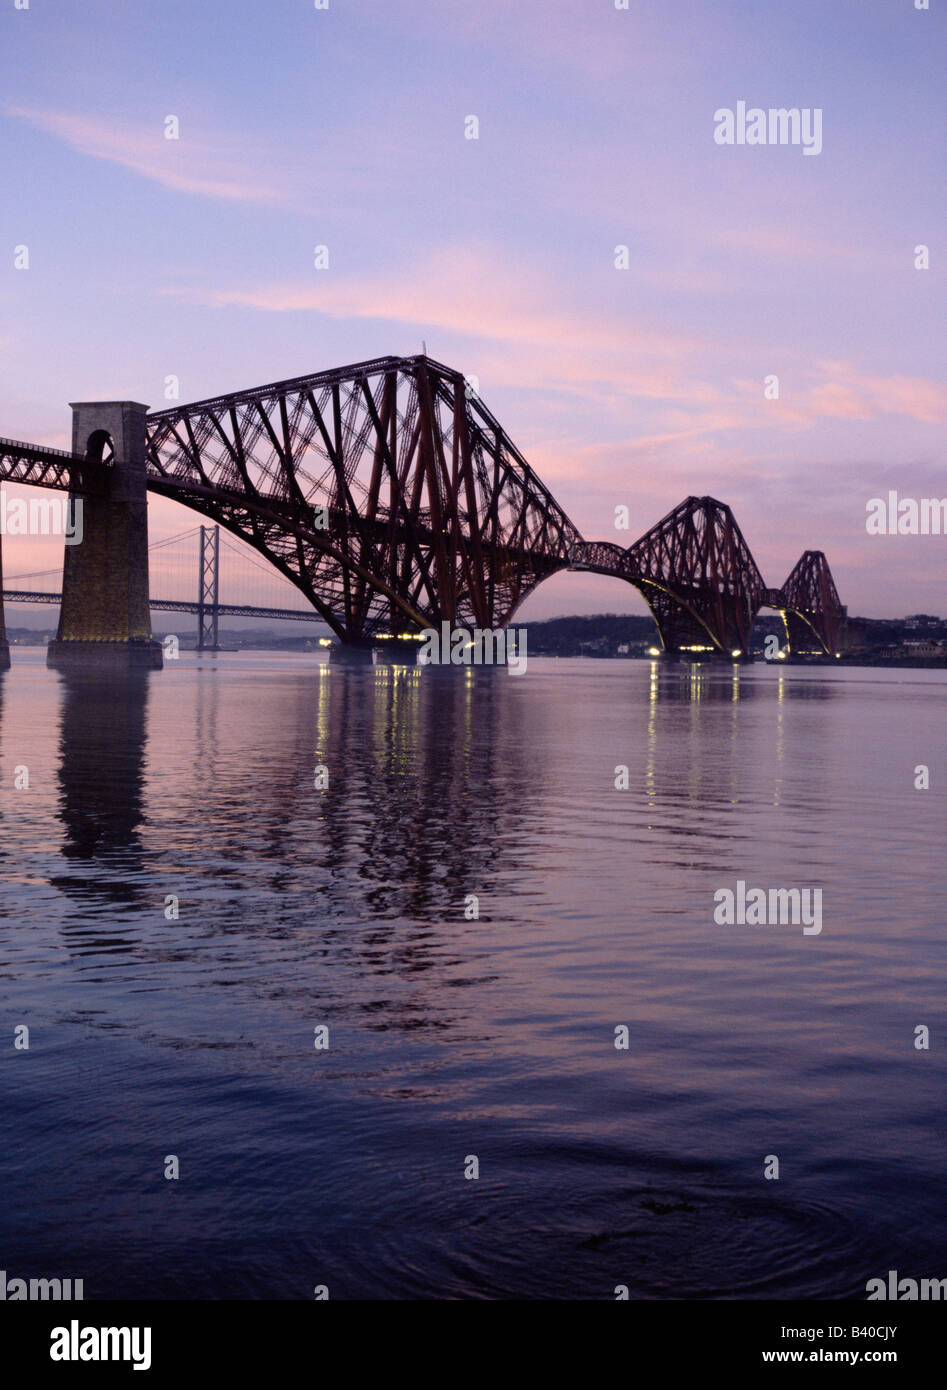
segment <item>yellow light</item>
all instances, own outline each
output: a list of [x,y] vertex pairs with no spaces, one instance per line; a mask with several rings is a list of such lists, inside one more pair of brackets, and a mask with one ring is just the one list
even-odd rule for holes
[[787,659],[787,652],[784,650],[780,650],[778,654],[778,659],[783,660]]
[[323,647],[328,647],[332,645],[332,640],[328,638],[319,638],[319,645]]
[[648,648],[648,654],[653,657],[657,657],[661,654],[659,649],[653,646]]
[[732,649],[731,656],[736,659],[742,655],[741,649]]

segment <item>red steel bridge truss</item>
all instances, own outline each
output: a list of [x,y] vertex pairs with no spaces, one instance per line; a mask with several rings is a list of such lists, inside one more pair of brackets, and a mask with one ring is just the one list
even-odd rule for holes
[[[846,615],[822,551],[806,551],[780,590],[768,589],[729,507],[710,497],[689,497],[631,546],[586,541],[461,374],[426,357],[387,357],[152,413],[146,420],[147,488],[202,513],[249,543],[295,584],[344,643],[369,646],[381,633],[409,633],[447,621],[454,627],[503,628],[539,582],[562,569],[588,570],[620,578],[640,589],[654,615],[666,653],[703,652],[731,657],[747,652],[753,619],[763,606],[782,612],[791,653],[833,655],[842,648]],[[81,492],[97,488],[108,464],[12,440],[0,440],[0,479]]]

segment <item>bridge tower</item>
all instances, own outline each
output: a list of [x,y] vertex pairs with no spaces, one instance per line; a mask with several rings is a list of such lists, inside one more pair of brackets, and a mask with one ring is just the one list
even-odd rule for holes
[[197,650],[217,652],[219,648],[219,527],[208,527],[200,526]]
[[149,604],[146,473],[146,405],[129,401],[114,402],[73,403],[73,453],[84,456],[90,476],[99,475],[102,486],[75,501],[76,512],[82,515],[82,542],[65,547],[61,606],[57,638],[48,645],[47,664],[58,669],[161,668],[162,648],[152,635]]
[[750,634],[754,618],[766,595],[765,584],[729,506],[707,496],[689,497],[626,551],[616,571],[640,589],[654,615],[664,651],[669,656],[707,654],[732,659],[748,659]]
[[824,551],[806,550],[787,579],[781,592],[781,607],[786,630],[788,649],[792,655],[802,657],[837,656],[845,644],[847,609],[842,605]]

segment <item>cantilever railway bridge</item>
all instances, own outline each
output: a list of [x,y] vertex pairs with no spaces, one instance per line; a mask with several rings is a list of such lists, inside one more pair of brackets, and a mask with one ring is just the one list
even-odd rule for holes
[[560,570],[579,569],[614,576],[638,588],[652,609],[666,654],[702,652],[733,658],[746,653],[752,621],[763,606],[782,612],[792,653],[833,655],[841,649],[846,614],[822,551],[806,550],[781,588],[768,588],[728,505],[708,496],[690,496],[629,547],[585,539],[459,372],[423,356],[382,358],[155,412],[130,401],[74,405],[74,450],[70,453],[7,439],[0,440],[0,478],[80,494],[92,525],[86,540],[66,553],[59,645],[148,641],[146,491],[174,499],[242,539],[296,587],[343,645],[368,647],[382,635],[436,626],[504,628],[536,585]]

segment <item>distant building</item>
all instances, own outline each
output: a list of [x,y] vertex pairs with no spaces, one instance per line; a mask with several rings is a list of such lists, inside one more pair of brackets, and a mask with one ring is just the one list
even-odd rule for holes
[[928,641],[911,641],[903,643],[903,649],[912,656],[925,657],[935,657],[947,655],[947,648],[942,642]]

